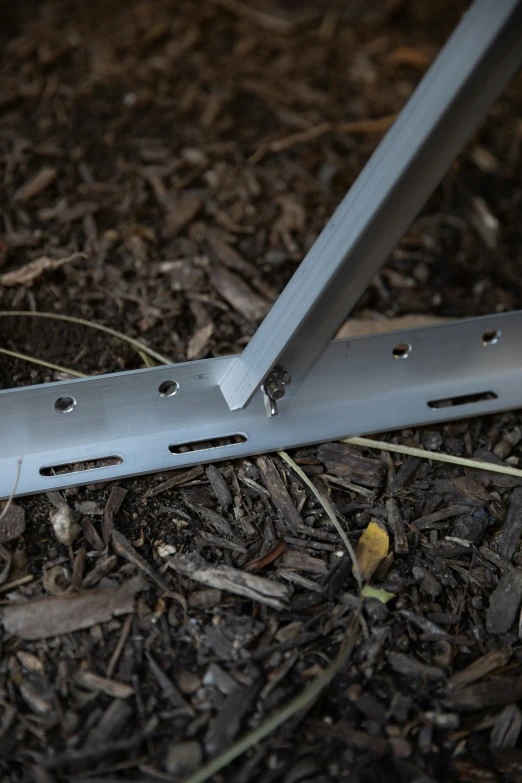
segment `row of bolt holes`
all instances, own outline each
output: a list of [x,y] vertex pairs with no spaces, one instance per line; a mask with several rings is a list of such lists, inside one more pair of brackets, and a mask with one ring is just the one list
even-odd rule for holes
[[[393,357],[397,359],[405,359],[412,353],[412,345],[408,343],[403,343],[396,345],[392,352]],[[501,332],[498,330],[486,330],[482,336],[482,344],[485,346],[496,344],[501,336]]]
[[[76,401],[73,397],[67,396],[59,397],[55,402],[54,407],[57,412],[64,413],[72,412],[76,405]],[[158,391],[160,395],[165,398],[171,397],[175,395],[179,389],[179,384],[175,381],[167,380],[160,384]],[[408,357],[412,350],[412,346],[408,343],[401,343],[394,347],[392,354],[395,359],[404,359]],[[484,346],[491,345],[497,343],[501,335],[500,330],[487,330],[482,336],[482,342]]]
[[[70,413],[76,406],[76,400],[70,396],[64,396],[57,399],[54,404],[54,409],[60,413]],[[166,398],[174,396],[179,389],[179,384],[175,381],[168,380],[161,383],[158,389],[160,396]]]

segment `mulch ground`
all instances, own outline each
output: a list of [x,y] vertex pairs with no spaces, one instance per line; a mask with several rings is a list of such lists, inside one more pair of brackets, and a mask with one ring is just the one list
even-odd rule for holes
[[[361,603],[350,563],[337,532],[309,487],[277,454],[20,499],[1,518],[0,765],[2,781],[48,783],[63,781],[182,781],[286,705],[334,662],[348,630],[354,650],[327,689],[214,777],[215,781],[286,783],[469,781],[487,783],[522,780],[522,647],[520,643],[522,479],[341,444],[327,444],[290,453],[320,493],[330,500],[354,547],[373,521],[389,535],[389,550],[372,577],[372,586],[395,595],[388,603],[365,597],[358,627],[352,624]],[[244,347],[457,21],[465,3],[394,0],[358,2],[204,0],[200,3],[166,0],[46,0],[0,4],[0,309],[36,310],[82,317],[143,340],[174,362],[230,354]],[[354,315],[371,319],[416,315],[460,318],[522,307],[522,95],[520,78],[510,86],[362,298]],[[0,319],[0,346],[91,375],[136,368],[143,362],[129,345],[83,326],[13,316]],[[522,422],[519,411],[385,435],[386,440],[452,454],[520,465]],[[0,388],[60,380],[64,374],[2,355]]]

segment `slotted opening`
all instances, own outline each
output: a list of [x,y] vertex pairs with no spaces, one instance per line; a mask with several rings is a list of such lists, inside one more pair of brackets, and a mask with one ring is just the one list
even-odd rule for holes
[[401,343],[394,347],[392,354],[395,359],[403,359],[407,358],[410,354],[412,350],[412,346],[408,343]]
[[200,451],[222,448],[226,446],[232,446],[247,442],[247,437],[242,434],[234,434],[219,438],[200,440],[182,444],[171,444],[168,448],[172,454],[185,454],[189,452]]
[[501,334],[500,330],[492,329],[485,331],[482,336],[482,342],[484,346],[496,344],[500,338]]
[[119,465],[124,461],[120,456],[110,456],[102,458],[82,461],[74,463],[68,463],[52,466],[45,466],[40,468],[40,475],[47,477],[85,472],[86,471],[94,471],[103,468],[111,467]]
[[63,413],[68,413],[72,411],[76,405],[76,401],[73,397],[69,396],[62,396],[57,399],[54,404],[54,408],[56,412]]
[[426,404],[431,408],[438,409],[452,407],[485,401],[497,399],[498,395],[491,391],[484,392],[430,401]]

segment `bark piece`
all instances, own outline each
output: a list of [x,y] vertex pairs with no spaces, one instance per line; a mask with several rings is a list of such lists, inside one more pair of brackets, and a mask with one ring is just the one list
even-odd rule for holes
[[490,744],[492,748],[504,747],[511,748],[515,747],[522,727],[522,715],[516,704],[508,704],[497,717],[492,731]]
[[14,201],[21,203],[26,203],[45,189],[55,181],[59,171],[53,167],[43,167],[40,171],[17,190],[13,197]]
[[0,504],[0,544],[20,538],[24,534],[26,525],[25,520],[25,510],[21,507],[15,504],[11,503],[7,508],[4,504]]
[[150,498],[167,491],[172,488],[179,486],[192,480],[199,477],[203,472],[201,465],[180,473],[177,473],[171,478],[159,484],[155,487],[147,491],[144,496],[146,498]]
[[326,563],[320,559],[299,551],[289,549],[279,558],[279,563],[283,568],[290,569],[323,575],[328,574],[328,569]]
[[187,194],[181,198],[176,204],[168,213],[165,218],[162,233],[163,238],[168,239],[175,237],[181,231],[195,218],[201,207],[202,203],[201,199],[194,194]]
[[209,564],[196,554],[176,554],[168,562],[173,569],[193,580],[214,588],[234,593],[278,609],[283,609],[290,595],[289,589],[285,586],[271,580],[244,572],[238,569],[226,566],[214,566]]
[[117,699],[128,699],[134,692],[132,686],[104,677],[98,675],[93,672],[87,671],[81,671],[76,677],[76,681],[81,685],[89,690],[103,693]]
[[202,358],[206,352],[210,340],[214,331],[214,326],[211,322],[196,330],[188,342],[187,349],[187,359],[191,361],[192,360]]
[[402,653],[389,653],[388,658],[390,665],[395,672],[411,677],[418,678],[424,678],[430,681],[437,681],[445,678],[444,672],[438,667],[428,665],[423,663],[415,658]]
[[180,742],[176,740],[172,742],[167,751],[167,756],[165,765],[168,772],[176,776],[176,779],[181,779],[195,771],[201,764],[203,759],[203,755],[200,743],[195,740]]
[[465,711],[476,711],[491,707],[501,706],[513,703],[522,698],[522,677],[515,678],[495,678],[483,683],[478,683],[450,696],[444,700],[444,705],[454,709]]
[[411,523],[419,530],[429,529],[431,525],[432,525],[450,518],[456,516],[467,513],[469,510],[469,506],[460,504],[462,505],[452,505],[438,511],[433,512],[417,519]]
[[253,684],[234,691],[226,698],[222,708],[212,721],[205,737],[205,749],[211,757],[224,748],[229,746],[241,728],[245,717],[251,709],[259,691],[259,683]]
[[127,540],[125,536],[117,530],[112,530],[112,541],[114,549],[119,555],[134,565],[142,571],[166,593],[170,594],[170,588],[166,583],[135,550],[131,543]]
[[410,457],[405,459],[391,483],[390,489],[394,493],[409,486],[409,485],[413,480],[418,469],[422,461],[420,457]]
[[508,512],[499,541],[499,551],[501,555],[511,560],[516,550],[522,530],[522,488],[517,488],[512,491]]
[[74,253],[71,256],[59,259],[53,259],[46,256],[41,257],[16,270],[0,275],[0,284],[6,287],[10,287],[18,285],[24,285],[29,286],[47,270],[55,270],[66,264],[82,258],[86,258],[86,253]]
[[141,577],[136,577],[125,582],[117,588],[104,588],[82,593],[71,593],[34,599],[26,602],[16,603],[5,607],[1,610],[0,617],[7,633],[29,640],[40,639],[65,634],[77,630],[91,627],[96,624],[107,622],[114,617],[134,612],[136,594],[143,588],[144,583]]
[[263,482],[276,508],[283,518],[292,532],[297,533],[299,525],[303,525],[303,521],[282,481],[280,476],[271,458],[267,456],[262,456],[255,460],[260,471]]
[[110,741],[118,737],[129,720],[133,712],[132,707],[125,701],[121,699],[114,699],[105,711],[96,726],[89,732],[86,745],[97,745],[101,743]]
[[489,632],[493,634],[499,634],[506,633],[510,629],[516,618],[522,599],[522,571],[518,569],[514,568],[505,573],[500,580],[497,586],[491,595],[486,618],[486,625]]
[[386,501],[386,508],[388,516],[388,524],[393,534],[394,542],[394,550],[396,554],[407,554],[409,551],[409,546],[404,523],[402,519],[397,501],[391,497],[390,499]]
[[114,486],[111,491],[104,511],[102,529],[103,540],[106,547],[107,547],[110,541],[113,525],[114,518],[119,511],[128,491],[118,486]]
[[226,510],[232,502],[232,495],[224,478],[220,471],[213,465],[210,465],[206,467],[205,471],[220,506]]
[[383,461],[371,458],[364,457],[354,448],[342,443],[329,443],[321,446],[318,451],[318,458],[325,466],[328,472],[340,477],[349,479],[355,483],[370,487],[382,487],[386,477],[386,466]]
[[448,688],[455,689],[463,687],[483,678],[489,674],[504,667],[508,662],[511,656],[508,650],[498,650],[486,654],[477,659],[467,667],[459,672],[455,673],[448,682]]
[[161,689],[162,694],[168,699],[174,708],[182,708],[193,715],[193,710],[187,703],[178,689],[166,674],[149,652],[146,653],[152,673]]
[[248,284],[237,275],[222,267],[216,267],[211,272],[210,279],[212,284],[221,296],[239,313],[248,321],[254,323],[259,322],[266,314],[270,306],[268,301],[252,290]]
[[448,504],[459,504],[474,507],[482,506],[490,500],[488,493],[480,483],[468,477],[461,477],[456,479],[440,480],[435,483],[434,490],[445,499]]

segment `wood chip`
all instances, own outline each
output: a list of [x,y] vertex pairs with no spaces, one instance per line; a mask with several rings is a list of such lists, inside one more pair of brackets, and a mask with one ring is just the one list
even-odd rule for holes
[[469,506],[465,505],[454,505],[426,515],[415,520],[411,523],[419,530],[424,530],[437,523],[458,515],[466,514],[469,510]]
[[214,588],[244,596],[252,600],[277,609],[283,609],[286,602],[289,598],[290,592],[287,587],[271,580],[244,572],[238,569],[226,566],[214,566],[209,564],[196,554],[177,554],[168,560],[169,566],[183,575],[193,580]]
[[454,674],[448,682],[448,688],[453,690],[461,688],[485,677],[490,674],[503,668],[509,662],[511,655],[507,649],[490,652],[477,659],[466,668]]
[[220,506],[224,509],[227,509],[232,503],[232,496],[228,486],[221,472],[213,465],[209,465],[205,468],[205,472]]
[[201,208],[202,204],[201,198],[194,194],[187,194],[178,200],[174,207],[169,211],[165,218],[162,233],[163,238],[170,239],[174,237],[179,233],[194,219]]
[[454,504],[467,505],[471,507],[477,507],[489,502],[489,494],[480,483],[469,477],[454,478],[456,479],[441,480],[437,481],[434,486],[434,491],[445,499],[448,504]]
[[324,575],[328,574],[328,568],[324,560],[313,557],[303,552],[289,549],[279,559],[279,563],[283,568]]
[[514,678],[495,678],[483,683],[473,685],[444,699],[443,704],[451,709],[467,711],[476,711],[488,708],[501,706],[515,702],[522,698],[522,677]]
[[282,480],[271,458],[267,456],[262,456],[257,458],[256,463],[259,468],[263,482],[277,510],[285,521],[292,533],[297,533],[299,526],[303,524],[303,521],[282,481]]
[[26,526],[25,519],[25,512],[22,507],[12,503],[8,507],[5,503],[0,503],[0,545],[19,538],[24,534]]
[[522,728],[522,713],[515,704],[508,704],[497,717],[492,731],[490,745],[493,748],[506,747],[510,748],[515,747]]
[[44,167],[33,177],[29,180],[16,191],[13,197],[14,201],[21,203],[26,203],[44,190],[56,180],[59,171],[53,167]]
[[117,699],[126,699],[133,695],[134,690],[130,685],[100,676],[90,671],[85,670],[78,673],[75,679],[79,684],[88,689],[96,692],[100,692]]
[[401,653],[388,653],[388,660],[391,666],[394,671],[407,676],[415,678],[419,677],[424,678],[429,681],[437,681],[445,678],[444,672],[438,667],[428,665],[411,656]]
[[104,510],[102,529],[103,540],[106,547],[108,546],[112,534],[114,517],[117,515],[127,494],[128,491],[118,486],[114,486],[111,490],[107,503]]
[[197,466],[186,471],[178,472],[171,478],[150,489],[145,493],[144,497],[149,498],[154,497],[174,487],[180,486],[195,479],[202,475],[204,469],[200,466]]
[[16,270],[0,275],[0,285],[7,287],[22,285],[29,286],[46,271],[57,269],[64,265],[75,261],[81,258],[83,259],[87,257],[85,253],[75,253],[70,256],[59,259],[53,259],[47,256],[41,257]]
[[214,326],[212,322],[209,323],[197,329],[189,340],[187,346],[187,360],[193,360],[202,358],[207,351],[209,343],[214,331]]
[[171,590],[167,584],[141,556],[136,551],[128,539],[119,531],[113,529],[111,538],[114,549],[116,553],[134,565],[149,577],[153,581],[167,594],[171,594]]
[[215,266],[212,270],[210,275],[211,283],[225,300],[250,323],[258,323],[266,314],[270,306],[269,302],[258,294],[254,292],[244,280],[234,273],[222,267]]
[[320,446],[318,453],[318,458],[325,466],[328,472],[341,477],[349,479],[355,483],[370,487],[382,487],[386,476],[386,466],[383,461],[371,458],[363,457],[359,451],[349,445],[341,443],[331,443]]
[[489,632],[495,634],[500,634],[507,633],[513,624],[517,616],[520,605],[522,602],[522,570],[514,568],[506,572],[502,577],[490,597],[489,606],[486,617],[486,626]]
[[142,577],[136,577],[125,582],[117,588],[104,588],[81,593],[69,593],[56,596],[38,598],[25,602],[11,604],[0,611],[0,618],[7,633],[28,640],[41,639],[64,634],[81,629],[88,628],[96,624],[107,622],[114,617],[134,612],[136,594],[145,586]]
[[499,553],[504,557],[511,560],[517,548],[522,530],[522,488],[516,488],[512,492],[507,516],[499,540]]
[[146,653],[151,670],[161,689],[162,694],[168,699],[173,707],[185,709],[189,714],[194,715],[193,709],[189,706],[179,690],[170,679],[149,652]]
[[210,723],[204,742],[207,753],[212,756],[230,745],[242,727],[245,719],[252,707],[260,689],[259,683],[255,682],[251,685],[236,690],[229,694],[218,713]]
[[394,550],[396,554],[407,554],[409,551],[408,539],[407,538],[405,526],[402,519],[397,501],[391,498],[386,501],[386,508],[388,516],[388,524],[393,534],[394,544]]

